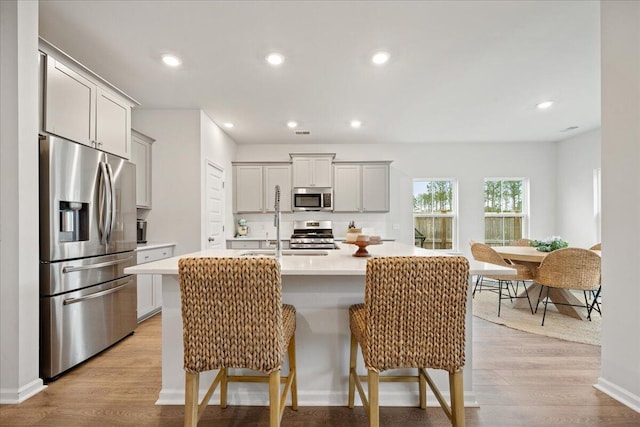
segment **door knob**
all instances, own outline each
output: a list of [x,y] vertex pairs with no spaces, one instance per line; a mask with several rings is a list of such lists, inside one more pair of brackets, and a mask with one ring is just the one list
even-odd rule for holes
[[208,240],[210,242],[214,242],[215,240],[215,238],[213,237],[209,237]]

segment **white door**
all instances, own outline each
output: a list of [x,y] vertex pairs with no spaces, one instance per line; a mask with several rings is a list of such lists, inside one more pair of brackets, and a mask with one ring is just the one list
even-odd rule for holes
[[223,185],[223,179],[224,173],[223,169],[207,160],[206,169],[206,221],[204,241],[203,247],[210,248],[224,248],[224,206],[225,195]]

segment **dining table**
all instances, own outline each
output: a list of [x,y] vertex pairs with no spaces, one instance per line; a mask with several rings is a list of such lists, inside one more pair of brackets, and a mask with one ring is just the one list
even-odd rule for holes
[[[498,246],[493,248],[502,258],[513,263],[527,265],[531,270],[534,275],[537,268],[550,252],[539,251],[535,247],[519,246]],[[574,318],[583,320],[587,319],[586,309],[583,314],[573,305],[584,306],[584,302],[577,298],[574,293],[567,289],[554,288],[550,288],[549,295],[549,299],[557,308],[560,313]],[[534,282],[525,289],[534,307],[541,293],[542,286],[534,281]],[[512,307],[517,308],[529,309],[527,300],[518,298],[514,300]],[[601,251],[597,250],[592,251],[601,256]],[[526,297],[524,290],[519,296]]]

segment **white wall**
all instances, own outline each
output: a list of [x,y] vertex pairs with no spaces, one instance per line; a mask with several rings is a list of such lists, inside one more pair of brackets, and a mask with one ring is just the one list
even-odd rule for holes
[[606,302],[602,326],[601,376],[596,387],[640,412],[640,303],[640,247],[637,242],[640,235],[640,10],[640,2],[612,1],[602,1],[601,6],[602,89],[602,185],[603,189],[602,236],[603,245],[602,280]]
[[201,165],[200,110],[148,110],[135,108],[132,114],[132,127],[155,139],[152,149],[152,208],[147,217],[147,239],[151,242],[173,242],[177,243],[175,255],[184,254],[200,250],[201,174],[199,165]]
[[[531,212],[530,237],[541,238],[556,233],[555,215],[556,143],[466,143],[462,144],[434,143],[430,144],[380,144],[376,145],[340,144],[307,145],[303,144],[269,144],[237,145],[236,161],[287,161],[291,152],[300,152],[336,153],[336,160],[392,160],[391,169],[391,211],[387,214],[324,214],[327,218],[335,221],[334,228],[338,237],[350,218],[355,220],[358,225],[375,227],[376,233],[413,245],[412,190],[412,178],[434,178],[443,177],[458,179],[460,205],[459,250],[468,253],[468,239],[484,240],[483,201],[483,181],[485,177],[520,177],[529,178],[531,183]],[[290,221],[305,216],[297,214],[290,214],[283,217],[283,221]],[[259,221],[260,216],[252,215],[249,219]],[[400,230],[394,230],[393,224],[400,224]]]
[[[201,184],[202,188],[206,189],[206,162],[210,161],[224,170],[225,192],[225,207],[224,205],[226,223],[225,228],[226,231],[232,231],[234,227],[233,223],[232,204],[232,171],[231,162],[234,158],[236,151],[236,142],[231,138],[210,119],[202,110],[200,114],[202,160],[201,163],[202,167]],[[206,191],[202,190],[201,215],[202,220],[201,224],[202,230],[206,230]],[[205,233],[201,233],[201,249],[206,248],[208,243],[206,239]]]
[[[162,110],[135,108],[132,114],[132,127],[155,139],[152,149],[152,208],[147,214],[147,238],[149,242],[177,242],[175,255],[198,251],[202,248],[204,233],[205,193],[205,165],[207,159],[223,168],[226,176],[225,181],[231,184],[231,161],[235,153],[235,142],[226,134],[205,114],[201,110],[191,109],[174,109]],[[231,185],[226,185],[226,205],[228,228],[232,228],[233,223],[231,197]]]
[[38,2],[32,1],[2,0],[0,4],[0,107],[0,365],[0,403],[18,403],[43,389],[43,384],[39,376],[39,275],[38,196],[38,58]]
[[565,239],[571,246],[588,248],[600,241],[594,208],[594,170],[601,167],[600,147],[601,135],[600,128],[557,143],[557,163],[558,167],[557,180],[557,233]]

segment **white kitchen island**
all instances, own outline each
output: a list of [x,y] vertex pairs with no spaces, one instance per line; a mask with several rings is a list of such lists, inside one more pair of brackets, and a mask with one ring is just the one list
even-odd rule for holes
[[[340,242],[340,249],[327,251],[325,256],[283,256],[280,261],[283,286],[283,302],[294,305],[297,311],[296,343],[299,405],[307,406],[341,406],[347,404],[349,349],[349,334],[348,309],[350,305],[364,302],[366,258],[352,257],[358,247]],[[162,274],[162,386],[157,403],[161,405],[184,404],[184,382],[181,309],[178,275],[178,259],[185,257],[231,257],[246,256],[254,250],[237,250],[215,249],[188,254],[127,268],[124,272],[132,274]],[[472,275],[488,275],[515,274],[513,269],[471,261],[469,296],[466,324],[466,362],[464,374],[465,406],[477,406],[472,381],[472,336],[471,305]],[[411,406],[418,403],[418,391],[415,384],[384,383],[380,388],[380,406]],[[264,384],[231,383],[228,394],[229,404],[256,405],[268,405],[268,390]],[[394,242],[367,247],[372,256],[438,256],[442,253]],[[441,371],[433,371],[432,376],[445,396],[448,396],[448,375]],[[201,398],[213,376],[214,372],[201,375]],[[428,393],[428,405],[438,406],[432,393]],[[220,398],[211,398],[211,404],[218,404]],[[363,363],[360,357],[358,364],[362,369]],[[285,364],[283,374],[289,369]]]

